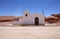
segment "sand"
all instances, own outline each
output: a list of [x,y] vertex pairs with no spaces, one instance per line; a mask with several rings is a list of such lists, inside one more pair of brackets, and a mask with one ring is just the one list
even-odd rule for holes
[[0,30],[0,39],[60,39],[60,26],[52,27],[40,27],[42,26],[36,27],[2,27],[1,25]]

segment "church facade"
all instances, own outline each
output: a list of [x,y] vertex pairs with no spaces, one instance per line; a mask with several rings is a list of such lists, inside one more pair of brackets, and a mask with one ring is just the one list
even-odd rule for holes
[[29,11],[27,9],[24,13],[23,17],[19,19],[19,23],[22,24],[30,24],[37,25],[44,24],[44,16],[41,14],[37,13],[30,15]]

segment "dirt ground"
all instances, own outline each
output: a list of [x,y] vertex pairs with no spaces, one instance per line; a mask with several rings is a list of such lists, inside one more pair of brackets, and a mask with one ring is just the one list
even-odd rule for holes
[[34,27],[4,27],[0,26],[0,39],[60,39],[60,26],[52,27],[40,27],[42,26],[36,27],[38,26]]

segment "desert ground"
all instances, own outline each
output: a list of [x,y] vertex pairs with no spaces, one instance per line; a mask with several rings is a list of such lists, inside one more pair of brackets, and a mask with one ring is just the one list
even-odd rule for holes
[[60,26],[50,26],[52,27],[48,26],[50,27],[44,26],[33,26],[35,27],[30,26],[29,27],[27,26],[26,26],[22,27],[24,26],[18,27],[4,27],[0,26],[0,39],[60,39]]

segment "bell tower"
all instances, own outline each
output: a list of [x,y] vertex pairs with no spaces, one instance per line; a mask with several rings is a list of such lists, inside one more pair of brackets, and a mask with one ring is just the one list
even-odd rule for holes
[[26,17],[30,16],[29,11],[26,9],[24,12],[24,17]]

